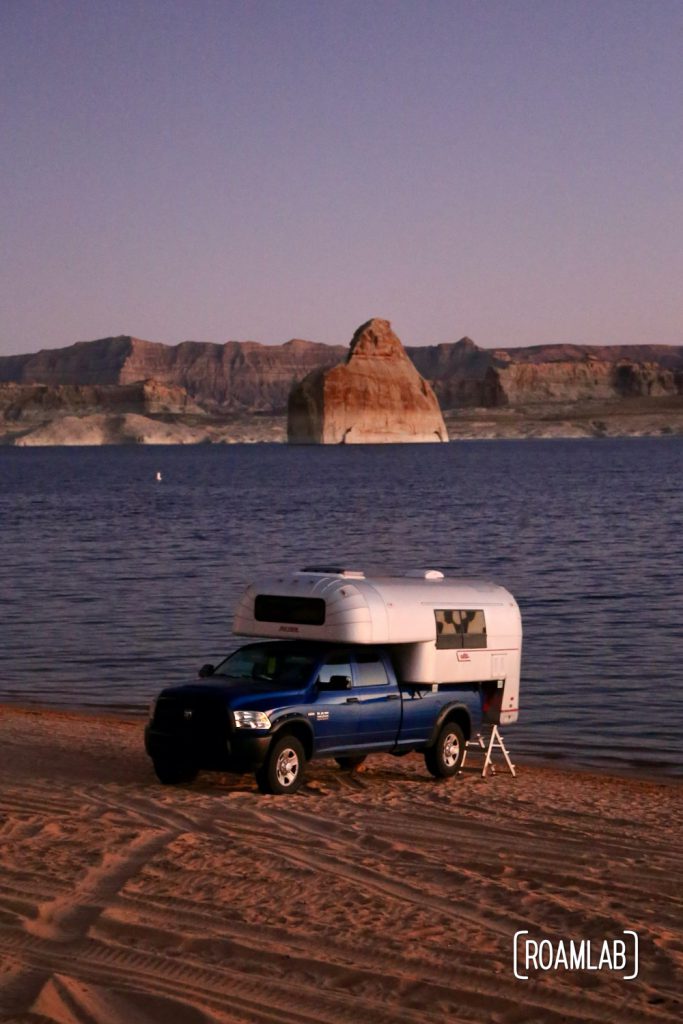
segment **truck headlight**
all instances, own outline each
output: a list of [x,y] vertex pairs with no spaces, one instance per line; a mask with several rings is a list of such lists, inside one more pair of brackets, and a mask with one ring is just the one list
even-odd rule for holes
[[271,725],[270,719],[266,713],[261,711],[241,710],[234,710],[235,725],[237,728],[256,729],[270,729]]

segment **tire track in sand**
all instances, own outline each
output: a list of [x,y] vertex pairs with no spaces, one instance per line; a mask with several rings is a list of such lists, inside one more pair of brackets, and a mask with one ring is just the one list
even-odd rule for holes
[[176,838],[177,832],[143,833],[131,842],[122,852],[106,852],[100,863],[88,869],[72,891],[37,906],[37,917],[25,919],[24,927],[30,934],[57,942],[68,942],[86,934],[88,929],[101,913],[105,902],[111,900],[127,881],[138,872],[143,864]]

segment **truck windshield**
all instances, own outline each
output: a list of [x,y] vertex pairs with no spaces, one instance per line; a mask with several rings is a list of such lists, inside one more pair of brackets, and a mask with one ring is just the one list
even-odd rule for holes
[[229,677],[233,679],[248,680],[267,685],[301,687],[307,685],[318,659],[316,652],[293,648],[287,644],[269,643],[248,646],[240,649],[229,656],[215,668],[214,675]]

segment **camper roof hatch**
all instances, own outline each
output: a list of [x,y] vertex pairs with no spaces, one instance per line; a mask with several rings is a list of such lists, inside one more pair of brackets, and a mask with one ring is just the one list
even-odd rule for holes
[[417,569],[411,570],[405,573],[405,576],[411,578],[418,578],[428,580],[441,580],[445,578],[444,573],[439,570],[433,569]]
[[320,566],[309,566],[300,570],[301,573],[306,573],[320,575],[336,575],[346,578],[365,579],[364,571],[358,570],[345,569],[340,567]]

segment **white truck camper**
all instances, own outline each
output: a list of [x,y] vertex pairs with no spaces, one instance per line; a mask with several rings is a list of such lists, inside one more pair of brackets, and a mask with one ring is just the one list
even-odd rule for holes
[[402,686],[436,689],[467,688],[480,690],[482,721],[492,725],[508,725],[518,719],[522,636],[521,617],[517,603],[506,589],[485,580],[447,577],[440,570],[414,570],[402,576],[366,576],[364,572],[333,567],[315,567],[262,579],[248,587],[238,605],[234,621],[234,633],[251,637],[324,641],[342,644],[381,645],[388,650]]

